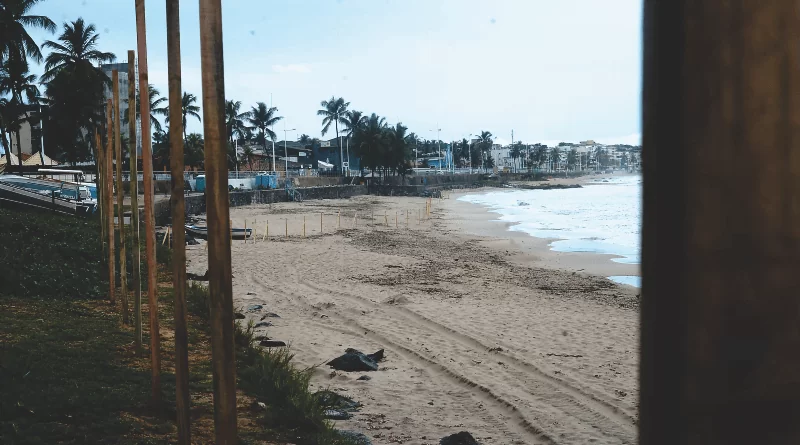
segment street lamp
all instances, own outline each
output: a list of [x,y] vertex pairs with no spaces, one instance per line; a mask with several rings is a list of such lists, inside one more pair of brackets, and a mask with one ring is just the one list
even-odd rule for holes
[[[440,136],[439,135],[441,130],[442,129],[438,128],[438,122],[437,124],[437,128],[435,131],[437,132],[437,144],[439,155],[439,160],[438,167],[439,165],[439,170],[441,173],[442,165],[442,157],[440,140]],[[432,132],[435,130],[430,130],[428,130]]]
[[284,138],[285,159],[285,172],[287,180],[288,178],[288,159],[287,140],[287,132],[291,131],[295,131],[297,129],[288,129],[284,128],[285,137]]

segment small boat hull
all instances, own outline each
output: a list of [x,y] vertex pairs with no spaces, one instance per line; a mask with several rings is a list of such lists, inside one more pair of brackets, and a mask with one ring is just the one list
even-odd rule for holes
[[[207,226],[188,225],[188,223],[185,227],[186,233],[199,238],[207,239]],[[245,239],[251,237],[252,233],[252,229],[232,228],[231,231],[233,239]]]

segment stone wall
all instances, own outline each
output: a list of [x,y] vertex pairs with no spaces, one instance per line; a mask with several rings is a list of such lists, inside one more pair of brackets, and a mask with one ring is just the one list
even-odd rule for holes
[[[234,207],[258,204],[269,204],[275,202],[285,202],[289,200],[285,189],[277,189],[273,190],[260,190],[229,192],[229,207]],[[351,186],[308,187],[298,189],[304,200],[323,199],[337,199],[348,198],[367,194],[367,186]],[[205,194],[193,194],[185,197],[186,216],[202,214],[206,212]],[[156,225],[162,225],[169,224],[171,217],[170,200],[161,200],[154,205],[154,213]]]

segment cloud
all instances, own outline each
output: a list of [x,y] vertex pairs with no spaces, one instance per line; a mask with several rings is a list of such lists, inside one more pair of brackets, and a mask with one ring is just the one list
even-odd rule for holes
[[305,64],[288,64],[286,65],[272,65],[272,71],[279,73],[300,73],[304,74],[312,72],[310,66]]

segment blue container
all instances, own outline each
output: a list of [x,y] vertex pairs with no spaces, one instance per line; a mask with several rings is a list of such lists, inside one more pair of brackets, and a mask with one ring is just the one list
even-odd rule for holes
[[196,179],[195,190],[198,192],[204,192],[206,187],[205,180],[205,175],[198,175]]
[[262,187],[268,189],[273,189],[277,188],[277,174],[266,174],[264,175],[257,175],[255,179],[256,179],[255,184],[256,188]]

